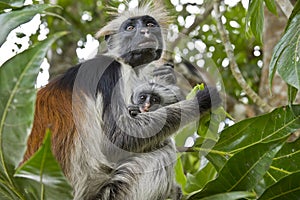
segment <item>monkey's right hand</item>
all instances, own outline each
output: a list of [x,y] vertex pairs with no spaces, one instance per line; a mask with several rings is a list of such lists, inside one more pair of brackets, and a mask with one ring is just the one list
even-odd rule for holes
[[140,113],[141,113],[138,105],[135,105],[131,104],[133,105],[128,105],[128,110],[131,117],[135,117]]
[[196,95],[196,96],[199,106],[200,113],[208,110],[212,108],[215,108],[221,105],[222,101],[219,93],[217,90],[217,88],[213,87],[205,86],[204,90],[199,90]]
[[177,80],[173,67],[175,66],[171,65],[173,64],[167,63],[161,66],[156,69],[153,70],[153,76],[156,77],[161,78],[159,79],[163,80],[169,84],[176,84]]

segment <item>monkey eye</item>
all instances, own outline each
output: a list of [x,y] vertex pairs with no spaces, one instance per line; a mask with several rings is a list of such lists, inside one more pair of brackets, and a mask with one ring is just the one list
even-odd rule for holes
[[138,98],[140,98],[140,100],[145,100],[146,99],[146,95],[142,95]]
[[155,27],[155,24],[150,22],[146,24],[148,28],[149,27]]
[[160,101],[160,99],[156,97],[153,97],[152,100],[153,103],[159,103]]
[[136,28],[132,25],[128,25],[126,28],[126,31],[131,31],[135,29]]

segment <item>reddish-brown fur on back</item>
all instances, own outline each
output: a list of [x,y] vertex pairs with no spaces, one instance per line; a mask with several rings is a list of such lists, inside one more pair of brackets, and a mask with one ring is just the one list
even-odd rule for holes
[[49,128],[51,132],[52,136],[52,149],[53,153],[58,160],[65,173],[67,172],[66,166],[68,166],[70,150],[72,150],[72,146],[74,137],[74,134],[76,134],[75,127],[73,120],[72,109],[72,91],[66,88],[62,88],[57,81],[53,81],[43,88],[38,92],[36,102],[34,119],[32,131],[29,137],[27,150],[24,157],[24,161],[28,160],[38,149],[42,144],[47,128]]

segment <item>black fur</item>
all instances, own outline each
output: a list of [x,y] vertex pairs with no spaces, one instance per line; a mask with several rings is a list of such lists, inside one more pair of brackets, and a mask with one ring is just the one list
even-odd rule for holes
[[69,69],[62,75],[56,78],[59,83],[57,85],[62,88],[59,89],[66,89],[70,91],[74,90],[73,89],[74,83],[79,69],[81,65],[81,63]]
[[97,93],[101,94],[103,99],[103,115],[104,115],[111,103],[112,99],[113,90],[116,86],[116,85],[119,80],[121,76],[121,65],[119,62],[115,61],[113,61],[106,69],[100,79],[97,85]]
[[198,100],[198,102],[202,102],[199,105],[199,111],[202,112],[218,106],[221,104],[221,99],[217,90],[215,87],[211,87],[205,86],[204,90],[202,90],[198,91],[196,96]]

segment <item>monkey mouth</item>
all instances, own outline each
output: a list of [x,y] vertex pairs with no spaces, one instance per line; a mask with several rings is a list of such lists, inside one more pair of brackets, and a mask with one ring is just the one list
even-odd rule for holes
[[146,40],[144,41],[143,41],[137,44],[138,49],[139,48],[143,48],[144,49],[146,48],[151,49],[149,48],[157,49],[157,42],[154,40]]

